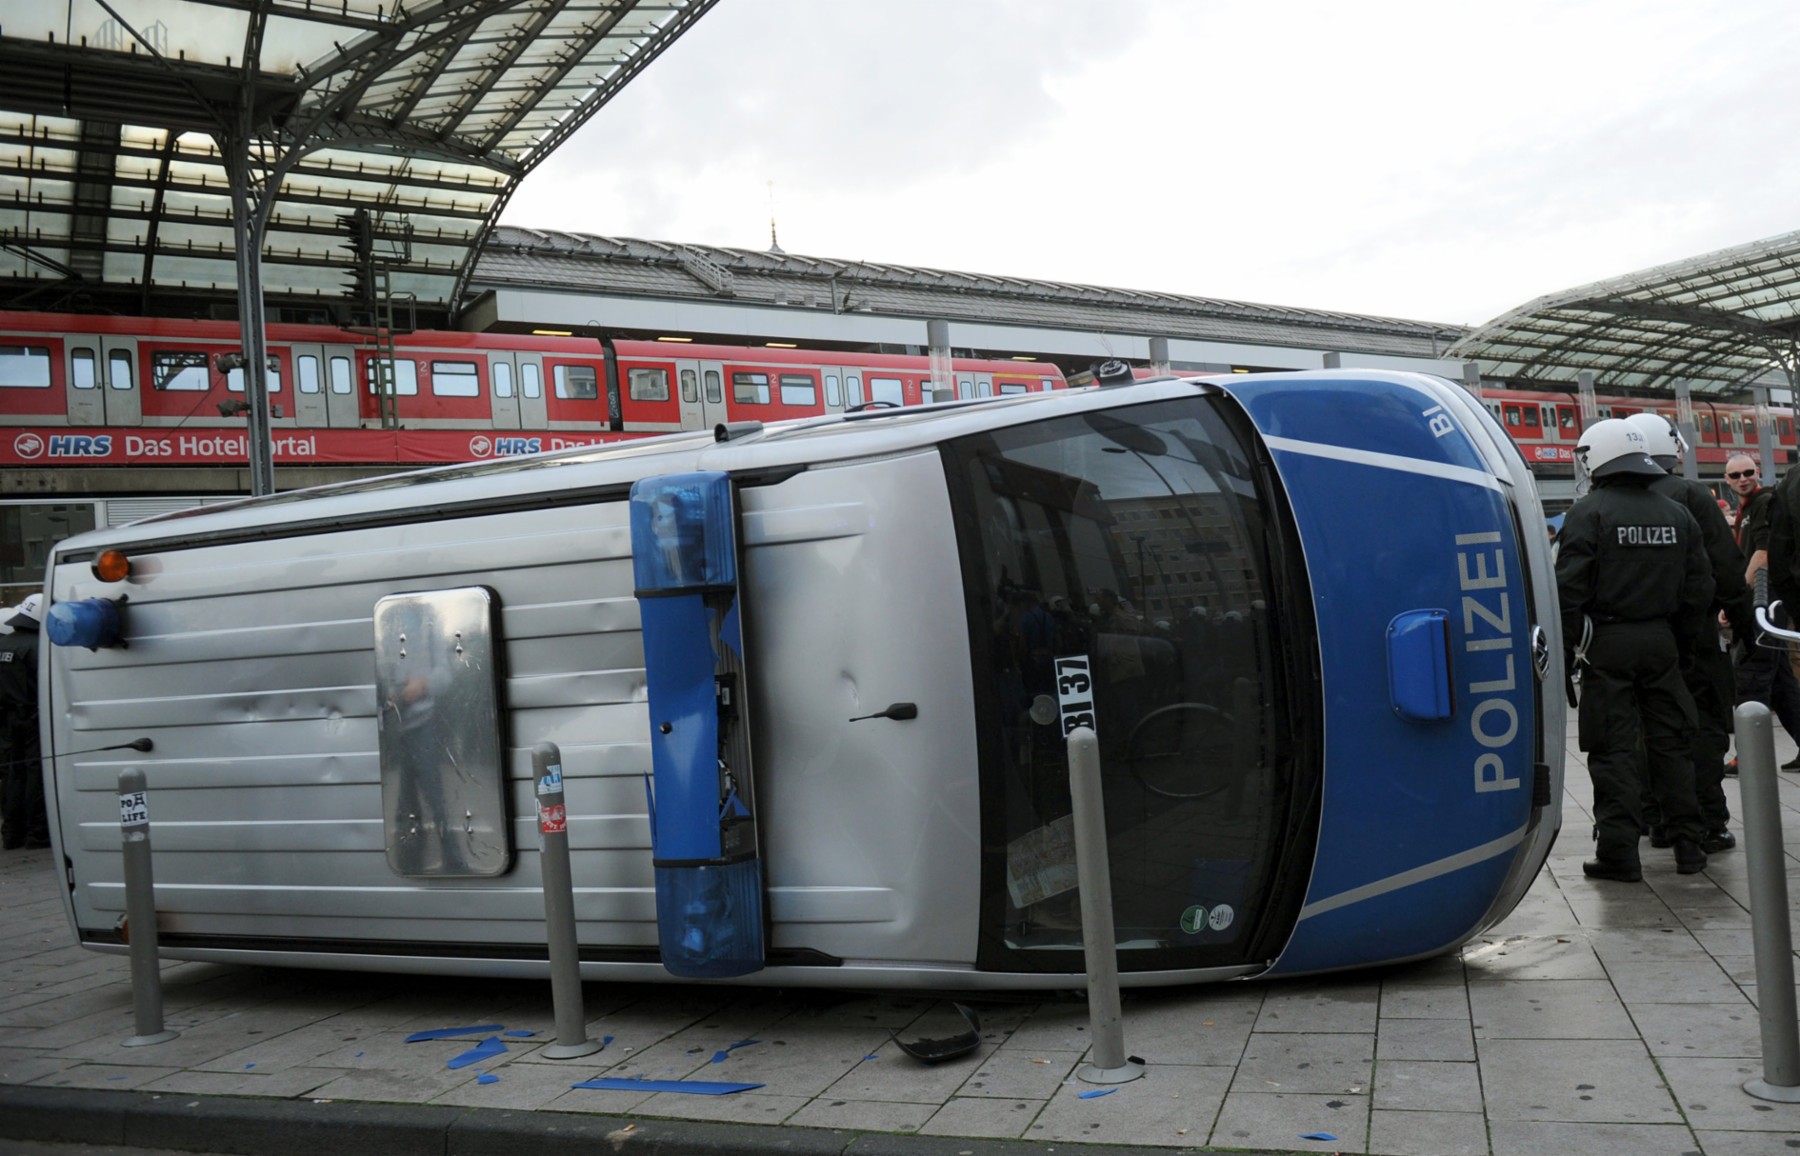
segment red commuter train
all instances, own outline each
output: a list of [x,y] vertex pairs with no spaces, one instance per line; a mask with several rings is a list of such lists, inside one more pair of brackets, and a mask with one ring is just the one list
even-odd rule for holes
[[[1573,464],[1573,451],[1583,426],[1578,395],[1572,393],[1483,388],[1480,393],[1485,405],[1517,443],[1526,460],[1534,465]],[[1697,458],[1703,473],[1716,474],[1730,455],[1744,453],[1756,456],[1760,451],[1756,406],[1693,398]],[[1596,407],[1599,418],[1622,417],[1641,412],[1654,412],[1677,421],[1675,400],[1596,395]],[[1774,430],[1778,464],[1789,460],[1785,452],[1797,449],[1794,416],[1784,409],[1770,411],[1769,418]]]
[[[914,406],[932,401],[927,357],[558,336],[419,331],[393,337],[393,422],[383,422],[376,380],[381,353],[370,335],[329,326],[272,324],[267,332],[275,464],[424,464],[473,460],[751,420],[772,421],[848,410],[869,403]],[[238,465],[248,457],[245,419],[233,412],[244,397],[244,373],[219,359],[242,350],[236,323],[0,312],[0,427],[0,465]],[[1051,362],[956,359],[952,362],[958,398],[1061,389],[1064,375]]]

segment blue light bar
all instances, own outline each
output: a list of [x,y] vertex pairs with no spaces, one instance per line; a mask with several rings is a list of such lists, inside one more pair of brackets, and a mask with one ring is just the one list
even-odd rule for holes
[[122,615],[117,602],[102,597],[74,601],[59,602],[52,605],[45,621],[46,632],[53,644],[60,646],[80,646],[91,650],[121,646],[122,628]]

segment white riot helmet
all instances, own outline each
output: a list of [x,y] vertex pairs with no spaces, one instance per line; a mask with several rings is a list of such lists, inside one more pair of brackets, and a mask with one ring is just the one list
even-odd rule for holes
[[1679,459],[1685,454],[1687,447],[1685,441],[1672,422],[1660,414],[1644,412],[1631,415],[1624,419],[1646,436],[1648,447],[1646,452],[1661,465],[1666,467],[1672,463],[1661,459]]
[[1588,478],[1595,479],[1628,474],[1659,476],[1667,472],[1650,457],[1648,439],[1642,431],[1626,419],[1606,419],[1595,423],[1584,430],[1575,450],[1575,457],[1578,467]]

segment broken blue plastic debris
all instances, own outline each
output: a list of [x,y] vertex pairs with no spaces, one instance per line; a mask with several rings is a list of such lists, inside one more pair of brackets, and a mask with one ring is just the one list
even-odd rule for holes
[[451,1069],[459,1069],[487,1059],[506,1054],[505,1044],[497,1037],[490,1036],[471,1049],[447,1061],[447,1066]]
[[245,1070],[249,1070],[255,1068],[255,1062],[251,1062],[244,1065]]
[[672,1080],[650,1080],[619,1078],[598,1078],[570,1085],[572,1088],[583,1089],[667,1092],[713,1095],[722,1095],[764,1087],[762,1083],[740,1083]]
[[438,1029],[416,1032],[406,1038],[404,1042],[408,1043],[501,1031],[504,1026],[499,1024],[490,1024],[464,1027]]
[[862,1058],[866,1061],[873,1060],[878,1060],[879,1058],[878,1054],[872,1053]]
[[477,1083],[485,1085],[494,1083],[499,1081],[500,1076],[490,1073],[483,1073],[477,1076]]
[[1083,1091],[1078,1093],[1078,1098],[1085,1099],[1091,1099],[1106,1095],[1111,1094],[1117,1090],[1116,1088],[1106,1088],[1104,1089],[1091,1090]]
[[1300,1134],[1299,1138],[1318,1141],[1325,1141],[1330,1142],[1339,1139],[1335,1135],[1323,1132],[1315,1132],[1313,1133]]
[[712,1063],[722,1063],[727,1059],[730,1052],[738,1048],[759,1043],[761,1041],[754,1039],[746,1039],[735,1042],[724,1049],[716,1052],[711,1059]]
[[503,1034],[509,1037],[518,1037],[522,1038],[535,1036],[535,1032],[531,1030],[517,1029],[505,1031]]

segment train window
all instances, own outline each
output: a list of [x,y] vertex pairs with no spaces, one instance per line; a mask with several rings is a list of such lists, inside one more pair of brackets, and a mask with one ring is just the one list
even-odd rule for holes
[[555,396],[562,399],[585,400],[594,400],[598,398],[597,376],[592,366],[576,365],[557,365],[552,368]]
[[1520,409],[1516,406],[1509,405],[1505,407],[1505,424],[1510,427],[1515,427],[1521,425]]
[[1786,440],[1791,438],[1793,433],[1793,425],[1791,419],[1785,418],[1780,418],[1778,422],[1779,435],[1782,439]]
[[98,382],[96,359],[93,350],[83,348],[71,350],[71,375],[70,384],[77,389],[87,390],[97,388]]
[[134,384],[132,356],[125,350],[113,350],[108,352],[108,367],[109,387],[114,390],[131,390]]
[[12,345],[0,345],[0,387],[19,388],[48,388],[51,384],[51,361],[48,347]]
[[863,399],[860,375],[852,374],[846,377],[846,398],[848,406],[862,405]]
[[493,392],[494,396],[500,398],[510,398],[514,396],[513,377],[513,366],[508,362],[496,362],[492,364],[490,373]]
[[349,357],[335,356],[329,359],[328,366],[331,392],[336,395],[346,395],[352,392],[352,376],[351,363]]
[[828,406],[836,408],[842,404],[841,397],[842,397],[838,375],[828,373],[824,375],[826,402]]
[[780,397],[783,405],[801,407],[810,407],[818,404],[818,393],[816,381],[810,374],[796,374],[784,373],[779,376]]
[[542,396],[542,379],[540,366],[534,362],[526,362],[521,366],[523,396],[528,399],[536,399]]
[[1713,430],[1713,420],[1710,413],[1702,413],[1699,418],[1700,429],[1705,434],[1710,435]]
[[699,399],[697,376],[694,370],[690,368],[685,368],[680,371],[681,393],[683,402],[694,404],[698,403]]
[[732,374],[734,402],[738,404],[768,404],[770,400],[769,377],[766,373],[735,372]]
[[868,382],[871,401],[882,401],[897,406],[904,404],[904,391],[902,379],[893,378],[883,378],[869,377]]
[[319,359],[313,355],[300,355],[296,357],[297,391],[302,394],[315,395],[321,392],[321,386]]
[[992,396],[993,390],[991,381],[985,380],[976,381],[976,396],[984,398]]
[[[49,347],[0,345],[0,387],[17,388],[48,388],[51,384],[51,361]],[[91,351],[88,355],[91,371],[92,356]],[[76,351],[76,357],[87,351]],[[91,383],[83,388],[92,388]]]
[[1560,426],[1565,432],[1571,430],[1576,426],[1575,414],[1573,410],[1567,407],[1558,406],[1558,418]]
[[[265,376],[266,388],[269,393],[281,392],[281,385],[279,361],[274,355],[269,355]],[[242,369],[231,369],[226,372],[227,387],[233,392],[245,392],[245,376]]]
[[635,401],[648,401],[661,402],[670,400],[670,395],[667,371],[663,368],[651,367],[634,367],[629,370],[628,379],[629,397]]
[[[1273,899],[1291,808],[1305,791],[1293,752],[1280,607],[1295,594],[1280,574],[1273,502],[1222,406],[1185,399],[1122,407],[987,431],[949,442],[944,449],[966,580],[977,717],[989,721],[978,738],[983,842],[984,933],[1008,962],[1046,950],[1079,951],[1082,943],[1071,861],[1067,756],[1055,714],[1062,660],[1082,657],[1101,746],[1117,947],[1128,970],[1227,961],[1251,950],[1258,916]],[[1237,919],[1206,934],[1182,920],[1196,890],[1229,891]]]
[[1002,396],[1021,394],[1027,393],[1030,388],[1027,383],[1017,382],[1003,382],[999,382],[999,391]]
[[160,351],[151,355],[152,387],[158,390],[207,392],[211,387],[208,359],[204,353],[194,352]]
[[711,404],[722,404],[722,381],[720,371],[708,368],[703,375],[705,401]]
[[[392,362],[393,370],[393,392],[395,396],[417,396],[418,389],[417,363],[411,359],[396,359]],[[386,359],[371,359],[368,363],[368,385],[371,393],[378,393],[377,366]]]
[[474,362],[462,361],[432,361],[430,365],[432,392],[434,396],[453,397],[479,397],[481,391],[478,371]]
[[969,379],[959,379],[957,383],[957,389],[956,396],[960,399],[967,399],[975,396],[973,388],[973,382]]

